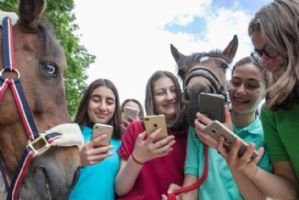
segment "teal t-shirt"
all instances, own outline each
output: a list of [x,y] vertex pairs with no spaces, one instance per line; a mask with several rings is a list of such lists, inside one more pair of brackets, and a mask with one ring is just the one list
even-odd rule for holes
[[[96,164],[80,168],[80,176],[78,181],[74,187],[70,194],[69,200],[115,200],[114,181],[116,176],[119,168],[120,162],[120,158],[117,153],[117,151],[121,145],[121,141],[112,138],[110,144],[114,147],[110,151],[112,154],[112,156],[108,157],[102,161]],[[83,133],[85,143],[91,140],[92,129],[88,127],[84,127],[82,130],[82,135]]]
[[[209,161],[208,176],[204,183],[201,186],[198,194],[200,199],[208,200],[217,199],[230,200],[235,199],[233,200],[243,199],[227,164],[225,160],[215,149],[210,147],[209,150]],[[200,178],[202,174],[204,166],[204,146],[202,142],[196,137],[195,129],[191,126],[188,133],[187,154],[185,164],[185,174],[193,175]],[[244,128],[240,129],[233,128],[234,133],[236,134],[248,143],[256,143],[257,148],[264,147],[264,139],[262,127],[260,120],[257,117],[256,120],[248,126]],[[271,171],[271,164],[267,153],[266,151],[258,164],[258,166],[268,171]]]
[[263,108],[261,114],[261,118],[263,125],[265,136],[266,146],[269,152],[270,157],[272,162],[283,161],[289,161],[293,167],[297,178],[299,181],[299,104],[295,104],[290,110],[278,110],[274,112],[269,110],[270,109]]

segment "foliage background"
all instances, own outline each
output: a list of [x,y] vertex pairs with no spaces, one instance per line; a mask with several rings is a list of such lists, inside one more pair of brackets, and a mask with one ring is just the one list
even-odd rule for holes
[[[79,103],[82,95],[87,86],[85,82],[87,79],[86,71],[90,64],[94,63],[95,59],[95,56],[90,54],[84,46],[80,44],[79,37],[75,35],[75,31],[79,28],[75,22],[76,18],[72,11],[73,11],[74,7],[74,0],[61,0],[57,1],[53,0],[51,1],[47,1],[47,7],[45,12],[45,16],[50,23],[52,23],[55,28],[56,32],[56,36],[62,46],[64,50],[68,65],[67,69],[65,73],[66,95],[68,105],[68,109],[69,115],[71,120],[73,120]],[[0,0],[0,10],[7,11],[12,11],[17,12],[18,4],[18,0]]]

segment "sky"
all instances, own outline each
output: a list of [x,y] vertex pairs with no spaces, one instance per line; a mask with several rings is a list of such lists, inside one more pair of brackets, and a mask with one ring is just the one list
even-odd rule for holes
[[[75,9],[76,23],[79,25],[79,29],[76,33],[80,40],[80,44],[84,46],[89,53],[96,56],[95,63],[91,64],[87,72],[88,77],[87,84],[98,78],[106,78],[111,80],[117,87],[120,97],[121,102],[127,98],[136,98],[144,105],[145,89],[146,83],[149,77],[157,70],[167,70],[177,74],[177,67],[170,51],[170,44],[172,44],[183,54],[188,55],[196,52],[209,51],[213,49],[219,49],[223,50],[236,33],[239,40],[239,46],[233,63],[239,59],[250,54],[253,48],[247,33],[247,29],[249,21],[260,8],[270,2],[270,0],[146,0],[100,0],[96,1],[92,0],[74,0],[75,4]],[[230,70],[226,73],[230,74]]]

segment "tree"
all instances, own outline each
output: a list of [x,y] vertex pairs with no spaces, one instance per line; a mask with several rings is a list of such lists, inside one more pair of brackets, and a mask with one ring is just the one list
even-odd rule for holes
[[[70,118],[73,119],[76,113],[77,108],[80,101],[81,97],[87,86],[85,82],[87,78],[86,69],[95,61],[95,56],[88,53],[88,52],[84,46],[79,44],[79,39],[74,33],[79,27],[75,22],[76,18],[72,11],[73,11],[74,7],[74,0],[60,0],[58,1],[47,1],[47,7],[45,15],[48,21],[54,25],[56,33],[56,36],[64,50],[68,65],[68,67],[65,73],[66,85],[66,95],[68,106],[68,110]],[[16,12],[17,10],[18,0],[0,0],[0,10],[7,11],[12,11]]]

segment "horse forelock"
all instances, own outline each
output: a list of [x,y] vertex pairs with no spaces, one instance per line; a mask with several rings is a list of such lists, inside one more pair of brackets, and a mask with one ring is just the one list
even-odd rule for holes
[[56,60],[61,60],[62,62],[63,63],[59,63],[58,62],[59,66],[66,67],[66,63],[63,50],[57,41],[54,33],[54,29],[51,25],[47,24],[48,25],[41,24],[38,26],[38,30],[37,34],[41,43],[42,47],[44,51],[44,55],[49,56],[53,58],[59,58]]

